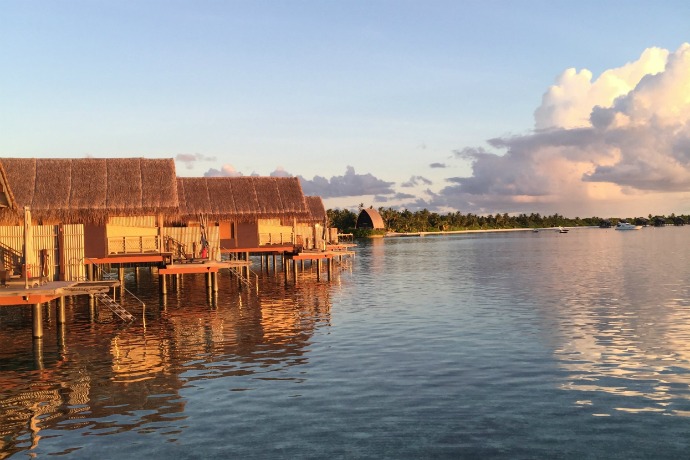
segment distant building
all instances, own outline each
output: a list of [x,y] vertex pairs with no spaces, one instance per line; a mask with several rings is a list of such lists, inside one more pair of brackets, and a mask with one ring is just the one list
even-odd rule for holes
[[383,220],[380,214],[373,207],[368,209],[363,209],[358,216],[356,224],[356,228],[367,229],[385,229],[385,225]]

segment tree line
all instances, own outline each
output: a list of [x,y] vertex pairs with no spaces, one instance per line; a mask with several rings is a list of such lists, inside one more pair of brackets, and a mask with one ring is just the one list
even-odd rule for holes
[[[557,213],[552,215],[542,215],[538,213],[511,215],[506,213],[482,215],[456,212],[441,214],[424,209],[413,212],[407,209],[399,210],[380,207],[378,211],[384,222],[386,231],[395,232],[421,232],[506,229],[515,228],[535,228],[593,226],[607,226],[614,225],[619,221],[625,221],[641,225],[683,225],[690,222],[690,215],[674,215],[666,216],[660,215],[644,217],[610,218],[592,217],[582,218],[578,217],[568,218]],[[357,218],[359,214],[347,209],[328,209],[329,226],[337,228],[342,232],[352,233],[356,226]],[[360,205],[360,212],[364,208]]]

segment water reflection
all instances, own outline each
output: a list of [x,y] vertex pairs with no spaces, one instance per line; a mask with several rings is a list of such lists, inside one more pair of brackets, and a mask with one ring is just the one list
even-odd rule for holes
[[515,301],[533,304],[538,310],[543,330],[553,345],[556,362],[565,370],[563,389],[581,392],[574,404],[593,410],[593,415],[610,415],[612,411],[629,412],[662,412],[668,415],[688,416],[690,408],[690,294],[687,284],[690,274],[688,264],[687,233],[686,229],[649,229],[631,234],[596,229],[572,232],[566,240],[555,235],[525,241],[517,251],[514,245],[504,250],[508,252],[506,259],[523,261],[524,268],[511,267],[505,282]]
[[251,390],[253,380],[281,378],[283,369],[307,363],[310,341],[315,330],[330,325],[331,291],[338,283],[309,282],[309,272],[298,286],[288,285],[278,276],[261,275],[259,292],[240,288],[229,277],[221,278],[220,293],[209,303],[204,276],[185,276],[174,290],[160,303],[155,276],[139,273],[139,286],[128,277],[127,287],[146,302],[145,310],[124,298],[129,311],[139,309],[137,322],[125,326],[107,310],[98,307],[94,312],[86,297],[67,299],[67,327],[58,327],[53,318],[49,319],[43,340],[34,341],[31,336],[31,316],[25,307],[1,308],[0,354],[0,459],[24,450],[35,449],[47,431],[54,437],[59,430],[77,430],[83,435],[106,435],[130,430],[144,432],[160,430],[173,438],[180,429],[179,419],[183,419],[186,401],[181,392],[199,381],[230,376],[243,376],[234,390]]

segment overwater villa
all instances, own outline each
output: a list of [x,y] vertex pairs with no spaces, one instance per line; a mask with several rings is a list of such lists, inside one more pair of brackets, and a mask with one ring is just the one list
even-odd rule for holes
[[85,279],[88,268],[98,264],[113,264],[128,265],[164,262],[166,256],[163,246],[163,222],[178,212],[174,161],[170,159],[146,159],[138,158],[116,159],[27,159],[1,158],[0,162],[4,168],[7,188],[13,195],[15,206],[0,209],[0,243],[4,253],[5,269],[13,276],[17,275],[17,266],[10,261],[11,257],[22,254],[21,226],[25,217],[25,210],[29,210],[31,216],[32,248],[27,255],[26,266],[32,277],[39,277],[44,281]]
[[[325,210],[320,197],[305,197],[297,178],[252,177],[216,178],[177,178],[173,159],[120,158],[116,159],[44,159],[0,158],[0,284],[16,289],[0,291],[0,305],[36,304],[64,296],[64,286],[71,286],[71,294],[103,292],[115,284],[97,284],[101,267],[117,267],[120,284],[124,281],[124,268],[129,267],[155,267],[161,279],[161,289],[165,293],[165,276],[205,272],[209,284],[217,292],[217,272],[226,267],[240,279],[249,277],[250,254],[270,254],[275,255],[295,257],[308,250],[310,260],[333,259],[332,251],[337,241],[337,229],[328,229]],[[42,295],[20,291],[24,289],[43,287]],[[75,289],[75,283],[80,283],[81,290]]]
[[226,254],[292,251],[303,239],[298,230],[302,228],[304,223],[309,224],[312,218],[298,179],[293,177],[206,177],[204,178],[177,178],[177,187],[180,207],[179,224],[187,226],[197,227],[205,224],[218,227],[220,252]]

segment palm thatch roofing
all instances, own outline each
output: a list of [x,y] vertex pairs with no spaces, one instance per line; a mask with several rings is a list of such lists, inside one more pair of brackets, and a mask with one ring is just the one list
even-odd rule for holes
[[17,210],[17,206],[15,198],[8,181],[6,172],[4,166],[0,162],[0,207],[6,207],[12,210]]
[[[178,207],[176,173],[173,159],[118,158],[110,159],[81,158],[77,159],[44,159],[0,158],[0,162],[4,168],[18,208],[30,207],[34,218],[39,221],[58,221],[64,223],[104,223],[109,216],[139,216],[159,213],[176,214]],[[7,223],[17,221],[17,211],[0,210],[0,222]]]
[[385,224],[381,216],[378,211],[372,208],[362,209],[357,219],[356,228],[383,229],[385,229]]
[[200,215],[219,220],[253,221],[259,218],[286,218],[309,219],[310,213],[298,177],[236,177],[177,178],[178,199],[180,206],[180,217],[182,221],[194,220]]
[[311,214],[311,220],[315,222],[322,222],[326,220],[327,216],[325,208],[321,197],[317,196],[307,196],[305,198]]

